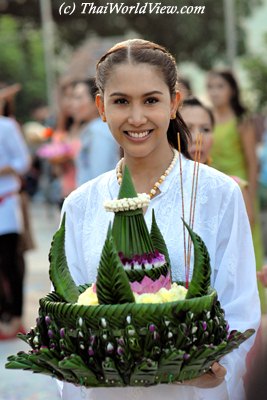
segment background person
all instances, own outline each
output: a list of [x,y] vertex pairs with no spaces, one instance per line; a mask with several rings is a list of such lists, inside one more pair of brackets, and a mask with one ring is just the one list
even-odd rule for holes
[[[254,127],[247,115],[247,111],[240,101],[239,87],[235,78],[231,71],[225,70],[213,70],[208,74],[207,83],[207,91],[213,107],[213,111],[215,118],[214,141],[211,153],[213,167],[228,175],[236,176],[248,182],[249,197],[246,201],[251,203],[247,208],[252,231],[257,270],[261,268],[263,264],[263,249],[258,212],[257,191],[258,167],[258,162],[256,154],[256,140]],[[261,301],[262,311],[266,313],[266,302],[265,293],[259,285]]]
[[4,101],[0,90],[0,282],[1,286],[0,301],[0,340],[9,339],[15,337],[18,332],[23,330],[22,322],[23,302],[23,272],[19,256],[19,238],[23,230],[20,197],[19,193],[21,186],[20,176],[28,170],[30,163],[29,154],[25,143],[16,123],[13,119],[2,116]]
[[76,185],[78,186],[97,176],[114,168],[119,159],[119,148],[116,142],[112,136],[107,125],[101,119],[95,104],[95,97],[97,89],[95,83],[95,79],[92,78],[84,81],[78,81],[74,83],[73,96],[73,104],[72,109],[75,120],[81,122],[80,141],[80,148],[75,158],[76,172]]

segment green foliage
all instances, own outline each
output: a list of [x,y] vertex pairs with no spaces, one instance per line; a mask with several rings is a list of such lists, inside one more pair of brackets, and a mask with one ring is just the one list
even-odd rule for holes
[[135,302],[134,296],[131,289],[128,279],[120,260],[116,250],[113,238],[111,232],[111,226],[109,228],[107,236],[102,253],[98,270],[97,282],[96,284],[97,296],[100,304],[119,304]]
[[[138,254],[140,255],[153,252],[154,248],[144,218],[142,208],[134,210],[129,210],[126,212],[116,212],[113,223],[112,232],[118,252],[122,252],[124,256],[130,258],[134,255]],[[118,197],[118,199],[138,197],[128,168],[129,167],[125,166],[121,185]]]
[[[167,5],[182,7],[186,5],[196,7],[205,6],[205,12],[201,14],[161,14],[157,12],[141,14],[81,14],[82,6],[76,1],[76,9],[73,15],[59,14],[59,8],[62,3],[62,0],[55,0],[52,2],[53,15],[61,40],[75,47],[83,42],[86,38],[96,34],[100,36],[118,36],[134,32],[140,36],[164,45],[176,55],[178,62],[192,60],[204,68],[210,68],[213,64],[215,59],[225,59],[225,44],[224,1],[204,0],[192,0],[188,2],[181,0],[168,0]],[[243,19],[252,13],[258,5],[262,4],[262,0],[235,0],[235,7],[236,27],[238,34],[238,51],[241,55],[245,50],[245,32],[243,26]],[[39,24],[40,15],[38,4],[35,0],[26,0],[22,3],[9,1],[4,12],[14,15],[24,20],[28,20]],[[96,0],[93,4],[97,6],[105,6],[107,2]],[[137,5],[135,0],[127,0],[126,5]]]
[[79,291],[74,282],[69,271],[66,258],[65,251],[65,213],[59,230],[54,235],[49,255],[50,267],[49,272],[50,278],[54,286],[56,293],[60,295],[65,301],[71,303],[75,303],[79,296]]
[[[266,89],[267,75],[267,60],[264,53],[264,55],[251,55],[244,58],[243,65],[248,74],[249,80],[251,85],[251,89],[255,95],[254,104],[256,111],[260,111],[267,107],[267,93]],[[267,35],[265,41],[267,46]]]
[[45,97],[45,72],[44,67],[42,42],[40,30],[33,27],[33,24],[29,23],[22,24],[20,21],[10,16],[0,16],[0,63],[1,67],[0,72],[0,81],[7,83],[20,83],[22,86],[22,91],[17,95],[16,116],[20,119],[25,120],[29,117],[29,113],[32,105],[36,102],[43,101]]
[[164,239],[162,235],[156,222],[154,208],[152,211],[152,219],[151,234],[150,232],[152,242],[155,249],[165,256],[166,262],[167,260],[168,265],[170,265],[170,260],[167,247]]
[[[134,187],[134,186],[129,170],[127,166],[125,166],[123,174],[122,182],[120,188],[119,194],[118,195],[118,199],[129,198],[137,197],[137,193]],[[142,213],[142,210],[140,210],[140,213]]]
[[192,240],[194,247],[194,267],[192,279],[189,285],[189,288],[185,299],[190,299],[195,297],[199,297],[207,295],[209,290],[210,284],[210,276],[211,272],[210,263],[210,259],[209,254],[204,242],[202,240],[197,234],[193,232],[185,221],[183,222],[187,229]]

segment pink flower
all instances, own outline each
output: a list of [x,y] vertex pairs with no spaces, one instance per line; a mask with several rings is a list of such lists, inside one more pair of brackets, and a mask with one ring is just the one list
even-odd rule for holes
[[72,156],[72,150],[71,146],[67,143],[63,142],[53,142],[42,145],[38,150],[37,153],[40,157],[50,159],[58,157],[67,156]]
[[171,288],[171,279],[169,271],[167,275],[167,276],[162,275],[155,281],[154,281],[150,278],[146,276],[143,278],[141,282],[134,282],[130,283],[131,288],[133,292],[138,294],[151,293],[157,293],[161,288],[165,288],[168,290],[172,289]]

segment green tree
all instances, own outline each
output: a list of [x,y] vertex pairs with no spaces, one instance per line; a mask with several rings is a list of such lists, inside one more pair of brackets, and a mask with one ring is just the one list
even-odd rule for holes
[[[250,83],[251,89],[254,94],[254,107],[256,111],[261,111],[267,108],[267,92],[266,88],[267,76],[267,59],[265,55],[252,55],[245,57],[243,63],[244,67],[247,72]],[[267,34],[265,38],[266,46],[267,44]]]
[[22,85],[22,90],[17,97],[17,117],[23,120],[27,119],[31,106],[36,102],[42,101],[45,97],[45,75],[43,59],[43,51],[40,31],[33,26],[31,22],[22,23],[22,21],[18,20],[11,16],[0,16],[0,46],[1,50],[0,55],[0,81],[7,84],[17,82]]
[[[171,15],[151,13],[139,14],[101,14],[81,14],[82,9],[80,1],[75,1],[76,9],[73,15],[60,15],[59,10],[62,0],[52,0],[53,14],[61,39],[76,47],[90,35],[95,34],[102,36],[115,36],[134,31],[141,36],[165,45],[176,55],[178,62],[192,60],[204,68],[210,68],[213,64],[215,59],[225,59],[225,42],[223,1],[205,0],[192,0],[188,1],[182,0],[170,0],[160,3],[181,7],[185,5],[196,6],[205,6],[205,14],[177,14]],[[39,1],[34,0],[24,0],[22,4],[20,1],[10,0],[3,12],[10,13],[22,19],[29,19],[40,25]],[[243,18],[251,13],[257,5],[261,4],[262,0],[235,0],[236,12],[236,26],[238,34],[238,53],[242,54],[245,50],[245,34],[242,26]],[[97,0],[93,3],[97,6],[107,4],[107,0]],[[129,0],[124,0],[124,5],[136,5],[137,1]],[[65,4],[73,4],[73,1],[67,0]],[[141,5],[146,2],[139,1]]]

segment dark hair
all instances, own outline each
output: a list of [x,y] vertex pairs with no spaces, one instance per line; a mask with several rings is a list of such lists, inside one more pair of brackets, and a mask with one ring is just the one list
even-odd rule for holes
[[189,79],[184,77],[179,77],[178,84],[178,88],[180,84],[184,86],[188,91],[191,96],[192,92],[192,89],[191,84]]
[[237,81],[232,72],[233,71],[227,70],[215,70],[217,69],[209,71],[209,75],[216,75],[222,78],[228,83],[231,88],[233,92],[231,99],[231,106],[236,116],[239,118],[243,117],[243,115],[247,112],[246,108],[242,105],[240,98],[240,92],[239,87]]
[[210,108],[205,105],[197,98],[192,96],[188,98],[183,101],[183,107],[189,106],[190,107],[201,107],[209,116],[212,126],[213,128],[215,125],[215,119],[213,113]]
[[[111,73],[112,69],[115,65],[126,63],[126,62],[135,64],[144,63],[151,65],[155,67],[162,72],[165,82],[169,89],[171,96],[174,96],[176,92],[178,77],[176,63],[174,58],[164,47],[149,41],[138,39],[132,39],[117,44],[108,51],[100,60],[97,65],[96,80],[96,84],[100,94],[103,94],[106,82]],[[178,142],[177,133],[180,132],[181,151],[186,157],[191,158],[188,151],[188,142],[191,138],[191,135],[179,112],[177,111],[175,119],[171,119],[167,132],[167,137],[170,145],[177,149],[178,149]]]
[[89,95],[91,96],[94,101],[96,96],[96,95],[98,91],[96,84],[95,78],[87,78],[89,79],[81,80],[77,80],[73,82],[73,85],[74,87],[79,84],[85,84],[87,87]]

